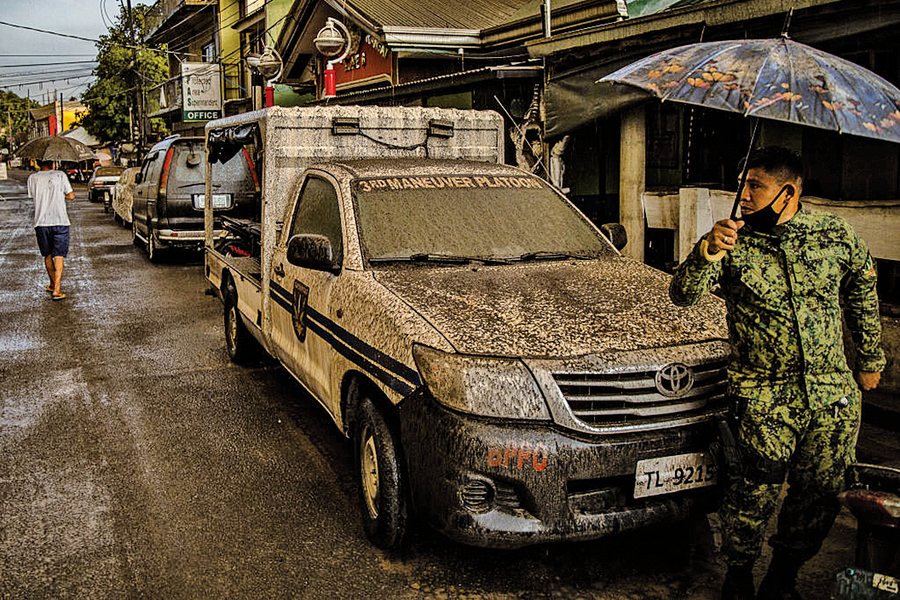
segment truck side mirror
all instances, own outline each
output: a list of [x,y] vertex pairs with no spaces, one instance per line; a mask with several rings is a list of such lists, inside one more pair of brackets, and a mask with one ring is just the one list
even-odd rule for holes
[[627,233],[623,225],[619,223],[608,223],[601,226],[600,229],[604,236],[609,240],[617,250],[621,251],[627,244]]
[[135,174],[134,180],[136,185],[142,183],[143,179],[142,174],[143,173],[139,172]]
[[326,236],[317,234],[299,234],[291,237],[288,241],[286,259],[293,265],[304,268],[325,271],[334,271],[338,268],[334,263],[333,249],[330,241]]

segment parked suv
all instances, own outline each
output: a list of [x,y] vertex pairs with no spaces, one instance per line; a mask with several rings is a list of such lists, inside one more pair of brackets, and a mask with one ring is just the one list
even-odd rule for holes
[[[142,163],[141,172],[137,174],[132,209],[133,241],[145,243],[151,261],[157,261],[161,249],[175,246],[200,248],[204,240],[204,220],[206,157],[205,140],[198,137],[181,137],[176,135],[169,137],[153,146]],[[224,215],[234,218],[248,218],[259,212],[259,185],[255,170],[247,152],[239,152],[224,163],[216,162],[212,166],[217,184],[213,191],[214,224],[215,236],[221,235],[219,216]]]

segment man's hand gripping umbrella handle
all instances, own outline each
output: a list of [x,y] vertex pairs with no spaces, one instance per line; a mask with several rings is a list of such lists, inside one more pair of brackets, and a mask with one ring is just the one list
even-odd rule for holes
[[[750,141],[747,152],[743,162],[742,171],[738,188],[735,197],[729,219],[734,222],[736,218],[741,196],[747,179],[749,168],[749,159],[757,138],[759,126],[759,120],[755,119]],[[701,251],[707,260],[714,261],[721,260],[728,251],[725,249],[721,249],[711,255],[708,251],[709,239],[714,232],[710,232],[701,242]],[[712,231],[715,231],[715,227],[720,227],[718,222]],[[735,237],[732,242],[736,239]]]

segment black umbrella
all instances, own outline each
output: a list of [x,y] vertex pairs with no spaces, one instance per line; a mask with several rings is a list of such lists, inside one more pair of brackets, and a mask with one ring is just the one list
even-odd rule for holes
[[42,161],[80,162],[94,159],[95,155],[87,146],[80,142],[63,136],[58,135],[39,138],[28,142],[14,152],[20,157]]

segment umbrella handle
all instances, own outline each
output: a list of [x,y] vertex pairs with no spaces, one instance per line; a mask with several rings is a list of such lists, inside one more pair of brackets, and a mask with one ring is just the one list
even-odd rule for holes
[[743,162],[743,166],[739,186],[737,190],[730,216],[730,220],[735,220],[740,201],[741,195],[746,182],[749,168],[749,158],[753,150],[757,138],[759,127],[759,119],[754,118],[754,125],[747,153]]

